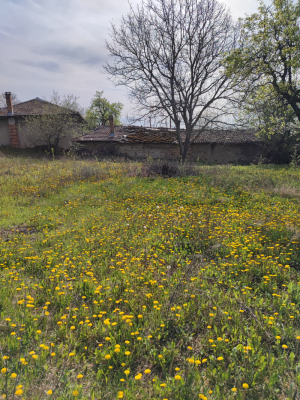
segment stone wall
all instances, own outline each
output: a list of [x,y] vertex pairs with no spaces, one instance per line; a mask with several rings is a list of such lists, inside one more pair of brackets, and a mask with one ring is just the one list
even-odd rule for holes
[[[229,163],[248,164],[256,160],[259,156],[262,150],[259,143],[241,144],[204,144],[194,144],[190,146],[187,157],[188,161],[198,161],[211,164],[225,164]],[[145,159],[149,157],[162,160],[180,160],[180,155],[179,146],[175,144],[165,144],[135,143],[100,142],[89,142],[83,143],[86,147],[100,155],[112,155],[126,157],[133,159]]]

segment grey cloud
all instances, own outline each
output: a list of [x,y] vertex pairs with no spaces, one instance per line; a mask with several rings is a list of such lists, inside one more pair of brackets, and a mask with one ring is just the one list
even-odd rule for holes
[[58,72],[58,71],[60,68],[58,63],[51,61],[42,61],[44,62],[39,62],[38,61],[37,66],[44,69],[48,71],[54,72]]
[[8,3],[10,3],[18,5],[26,5],[27,1],[25,0],[8,0]]
[[39,68],[50,72],[58,72],[60,69],[60,67],[58,63],[51,61],[46,61],[36,62],[19,59],[16,59],[15,61],[16,63],[28,66],[33,67]]
[[91,66],[98,65],[102,65],[105,58],[99,56],[95,56],[83,60],[82,63],[82,64]]
[[39,46],[32,50],[35,54],[51,56],[53,58],[62,60],[62,62],[67,61],[77,64],[81,65],[94,66],[100,66],[108,59],[108,55],[106,54],[106,50],[90,49],[86,47],[82,46],[73,46],[65,44],[65,45],[54,46],[52,45],[49,46],[45,45],[41,48]]
[[[109,33],[108,29],[112,20],[118,26],[121,17],[129,11],[128,0],[0,0],[0,88],[17,93],[19,98],[24,101],[32,98],[45,96],[49,99],[54,89],[60,93],[72,93],[79,96],[83,106],[87,107],[96,90],[104,90],[105,97],[112,102],[120,101],[125,104],[124,115],[132,109],[124,87],[115,87],[102,70],[102,66],[109,58],[105,45],[105,40]],[[231,7],[235,17],[242,17],[246,11],[249,15],[257,10],[257,4],[252,0],[222,0],[226,5]],[[142,0],[129,0],[134,9]],[[271,0],[264,0],[268,5]]]

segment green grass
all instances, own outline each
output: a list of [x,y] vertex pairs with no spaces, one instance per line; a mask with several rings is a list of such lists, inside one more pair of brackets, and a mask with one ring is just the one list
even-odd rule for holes
[[141,164],[135,163],[82,161],[65,158],[54,160],[10,156],[0,158],[0,314],[0,395],[7,399],[169,399],[297,399],[300,382],[299,372],[300,232],[300,169],[268,166],[230,167],[197,167],[195,176],[165,179],[160,177],[146,178],[141,176]]

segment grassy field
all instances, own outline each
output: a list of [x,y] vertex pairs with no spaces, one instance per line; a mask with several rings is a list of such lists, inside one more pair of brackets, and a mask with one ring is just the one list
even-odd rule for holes
[[0,352],[0,394],[1,398],[34,400],[47,399],[204,399],[299,399],[300,374],[300,323],[299,312],[300,290],[300,168],[261,166],[237,167],[198,167],[194,176],[169,178],[141,176],[141,165],[133,163],[84,161],[69,159],[53,160],[3,156],[0,160]]

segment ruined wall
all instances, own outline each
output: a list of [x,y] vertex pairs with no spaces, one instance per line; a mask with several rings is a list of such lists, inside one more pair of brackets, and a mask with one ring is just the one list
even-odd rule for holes
[[145,159],[151,157],[154,159],[158,159],[165,160],[163,159],[174,160],[179,160],[180,156],[179,148],[177,145],[169,144],[154,144],[148,143],[150,144],[141,143],[127,144],[117,144],[116,147],[118,154],[131,158],[136,159]]
[[243,143],[241,144],[195,144],[190,147],[190,152],[189,159],[196,161],[198,158],[200,162],[201,161],[214,164],[225,164],[230,163],[245,164],[249,164],[257,160],[262,151],[262,146],[258,143]]
[[[218,144],[194,144],[190,146],[187,157],[188,161],[198,161],[211,164],[225,164],[229,163],[246,164],[253,162],[257,158],[261,152],[261,148],[258,143],[244,144],[230,144],[226,145]],[[154,159],[176,161],[180,159],[180,155],[179,146],[175,144],[161,144],[129,143],[107,142],[91,142],[85,144],[86,147],[100,155],[112,155],[126,157],[133,159],[144,159],[151,157]]]

